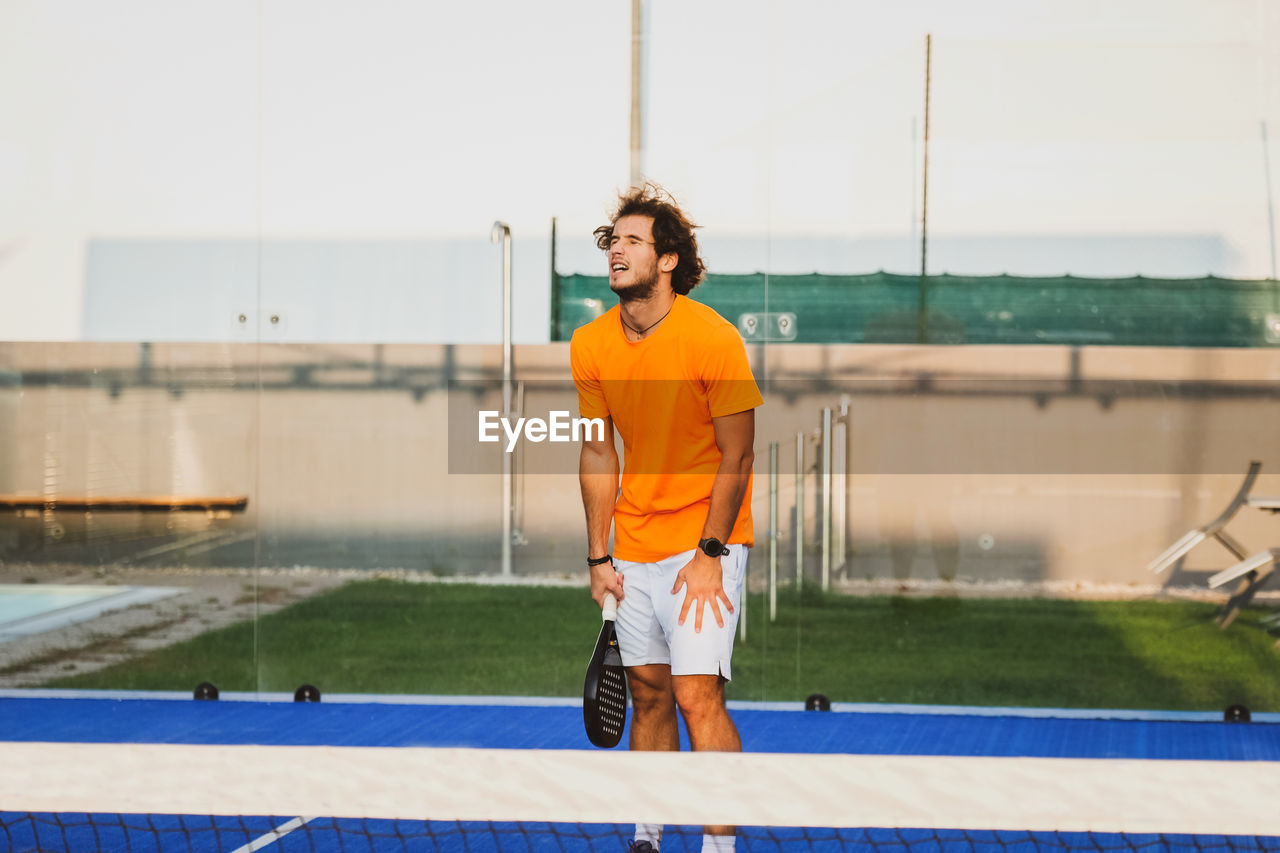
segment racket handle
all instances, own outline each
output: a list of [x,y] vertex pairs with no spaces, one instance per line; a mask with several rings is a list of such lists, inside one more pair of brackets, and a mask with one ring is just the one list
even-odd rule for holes
[[612,593],[606,593],[602,607],[602,620],[607,621],[616,621],[617,602],[616,599]]

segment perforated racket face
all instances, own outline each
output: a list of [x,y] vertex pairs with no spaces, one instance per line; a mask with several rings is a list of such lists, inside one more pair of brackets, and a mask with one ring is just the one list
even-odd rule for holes
[[597,697],[598,708],[597,712],[602,736],[610,740],[610,746],[616,745],[620,741],[626,719],[626,683],[624,669],[620,666],[605,665],[602,672]]
[[584,690],[584,721],[588,738],[594,745],[610,749],[620,743],[626,720],[626,679],[612,622],[607,622],[602,628],[587,674]]

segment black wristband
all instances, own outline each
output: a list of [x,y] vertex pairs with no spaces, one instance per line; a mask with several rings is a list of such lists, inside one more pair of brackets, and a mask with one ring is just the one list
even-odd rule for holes
[[592,567],[604,564],[604,563],[611,562],[612,557],[609,553],[604,556],[599,558],[588,558],[587,561],[588,566]]

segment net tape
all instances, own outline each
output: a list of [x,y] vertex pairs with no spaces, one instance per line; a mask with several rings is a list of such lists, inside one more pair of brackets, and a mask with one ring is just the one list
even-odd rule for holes
[[1115,760],[921,756],[647,753],[614,751],[141,744],[0,743],[0,766],[24,771],[0,774],[0,837],[14,850],[624,850],[635,821],[666,824],[662,850],[699,849],[702,823],[738,825],[738,850],[1280,850],[1280,763],[1244,761]]

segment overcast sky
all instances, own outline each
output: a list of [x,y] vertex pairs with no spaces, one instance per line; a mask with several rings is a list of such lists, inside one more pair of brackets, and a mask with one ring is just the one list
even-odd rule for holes
[[[87,246],[97,241],[485,239],[495,218],[510,221],[517,241],[525,340],[545,334],[547,235],[552,215],[560,222],[562,272],[595,265],[589,233],[628,178],[630,4],[621,0],[468,3],[232,1],[211,5],[137,0],[2,0],[0,21],[0,340],[74,339],[82,335]],[[1175,235],[1225,245],[1219,270],[1188,267],[1180,273],[1266,277],[1273,261],[1264,158],[1269,150],[1273,189],[1280,184],[1280,4],[1266,0],[1127,0],[1116,2],[691,2],[652,0],[648,20],[646,172],[675,191],[714,241],[756,240],[766,251],[739,263],[767,269],[771,241],[814,237],[911,245],[920,214],[926,33],[933,33],[929,229],[941,239]]]

